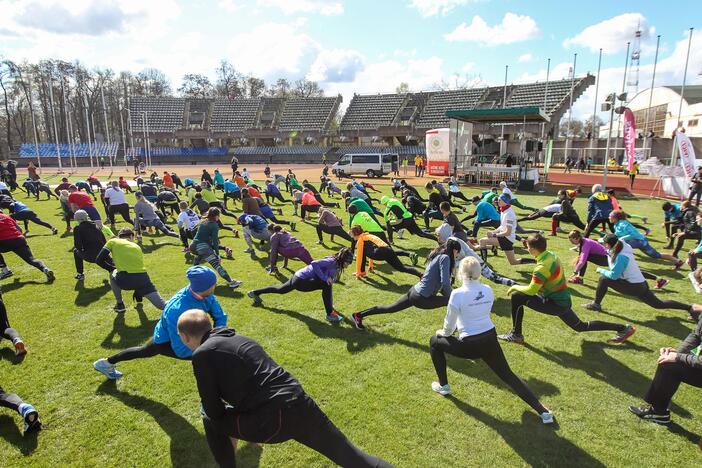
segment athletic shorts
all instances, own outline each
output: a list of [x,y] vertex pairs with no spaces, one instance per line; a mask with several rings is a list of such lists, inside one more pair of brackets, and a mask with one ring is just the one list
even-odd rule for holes
[[137,292],[136,293],[141,296],[145,296],[158,290],[154,286],[149,277],[148,273],[144,272],[139,273],[117,272],[113,277],[120,289]]
[[503,236],[499,236],[498,238],[497,236],[498,243],[502,251],[513,251],[514,249],[513,244],[510,240]]

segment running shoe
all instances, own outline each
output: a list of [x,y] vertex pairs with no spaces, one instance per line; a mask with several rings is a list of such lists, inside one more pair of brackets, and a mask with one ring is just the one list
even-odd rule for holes
[[277,267],[267,267],[266,270],[267,271],[269,275],[276,275],[279,271]]
[[583,284],[583,280],[582,277],[573,275],[575,276],[568,278],[567,282],[573,284]]
[[403,228],[399,230],[398,229],[397,236],[400,239],[404,239],[404,235],[406,230]]
[[651,231],[649,228],[644,228],[645,236],[649,237],[648,236],[650,235]]
[[541,419],[543,424],[553,424],[554,422],[554,416],[553,414],[550,410],[548,411],[540,414]]
[[74,278],[77,280],[84,280],[85,277],[83,273],[77,273]]
[[656,281],[654,288],[657,289],[661,289],[669,283],[668,279],[660,278]]
[[108,379],[113,380],[120,378],[123,374],[116,369],[115,365],[111,364],[104,357],[94,362],[93,366],[95,370],[105,375]]
[[610,342],[620,344],[626,341],[636,332],[636,328],[628,324],[625,329],[617,333],[613,338],[609,340]]
[[120,302],[115,305],[113,309],[114,309],[115,312],[120,313],[124,313],[126,312],[126,308],[124,304]]
[[365,326],[363,324],[363,319],[360,313],[353,313],[352,315],[352,319],[354,323],[355,328],[359,330],[365,330]]
[[629,411],[637,416],[641,419],[658,424],[665,425],[670,424],[671,420],[669,410],[661,411],[655,411],[652,406],[643,406],[639,407],[633,406],[628,406]]
[[315,243],[319,245],[320,245],[324,243],[324,242],[323,240],[319,240]]
[[684,265],[684,261],[682,260],[678,260],[675,265],[674,264],[673,270],[678,270]]
[[582,307],[588,310],[600,312],[602,311],[601,305],[595,302],[592,302],[584,304],[583,303]]
[[431,389],[435,392],[438,393],[443,396],[446,396],[451,394],[451,389],[450,384],[443,385],[443,386],[438,382],[434,381],[431,385]]
[[292,231],[296,231],[296,223],[294,222],[290,222],[290,226]]
[[496,337],[501,340],[518,344],[523,344],[525,343],[524,336],[520,334],[517,334],[513,332],[509,332],[508,334],[500,335]]
[[17,337],[13,342],[13,343],[15,350],[15,355],[18,356],[22,356],[27,354],[27,352],[26,347],[21,338]]
[[231,248],[227,247],[225,247],[224,250],[227,257],[228,258],[230,259],[233,258],[233,253]]
[[55,276],[53,272],[49,269],[47,267],[44,271],[45,274],[48,282],[52,282],[55,280]]
[[572,251],[576,251],[580,248],[577,246],[573,246],[575,247],[572,247],[568,250]]
[[23,436],[26,436],[32,433],[40,431],[42,427],[37,410],[29,403],[23,403],[19,409],[21,415],[22,415],[24,424],[23,427]]
[[228,281],[228,285],[231,289],[235,289],[237,288],[241,285],[241,281],[240,281],[233,279],[229,282]]
[[248,249],[244,250],[244,253],[248,254],[252,254],[254,253],[254,249],[252,248],[246,248]]
[[418,258],[419,260],[418,254],[417,254],[413,252],[411,253],[410,254],[410,259],[414,267],[415,266],[418,264]]
[[252,290],[247,293],[247,296],[252,299],[254,304],[257,305],[262,304],[262,300],[260,296],[258,295]]
[[343,316],[339,315],[336,311],[332,311],[332,313],[327,315],[326,316],[326,320],[332,323],[336,323],[340,322],[344,320]]
[[52,228],[52,235],[56,235],[58,233],[58,229],[56,228]]
[[646,217],[642,217],[642,220],[643,224],[648,224],[648,218]]

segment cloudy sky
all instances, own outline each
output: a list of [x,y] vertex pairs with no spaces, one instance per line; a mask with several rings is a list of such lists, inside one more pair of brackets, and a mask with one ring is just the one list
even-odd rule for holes
[[[505,65],[509,65],[508,81],[513,83],[546,79],[546,60],[551,58],[551,79],[566,77],[577,52],[576,75],[597,71],[598,49],[603,48],[601,94],[621,89],[627,43],[639,26],[642,30],[640,89],[650,85],[657,34],[662,36],[656,83],[661,84],[681,84],[689,29],[695,27],[688,83],[702,83],[702,25],[699,0],[679,0],[672,4],[657,0],[593,0],[579,3],[545,0],[247,0],[0,0],[0,56],[18,61],[51,58],[82,61],[85,65],[137,71],[150,66],[164,70],[176,89],[184,72],[212,74],[220,59],[230,60],[238,70],[272,81],[281,76],[293,80],[305,77],[320,82],[328,95],[340,93],[347,104],[354,93],[392,92],[400,82],[407,82],[412,90],[425,90],[440,82],[472,82],[492,85],[504,82]],[[575,114],[584,116],[593,112],[594,87],[576,103]]]

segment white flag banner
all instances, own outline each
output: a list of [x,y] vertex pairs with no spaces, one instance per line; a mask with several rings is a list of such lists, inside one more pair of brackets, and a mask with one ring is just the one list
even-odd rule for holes
[[686,178],[689,179],[695,174],[696,170],[695,164],[696,162],[695,154],[693,146],[689,138],[685,133],[677,132],[675,137],[678,148],[680,162],[685,173]]

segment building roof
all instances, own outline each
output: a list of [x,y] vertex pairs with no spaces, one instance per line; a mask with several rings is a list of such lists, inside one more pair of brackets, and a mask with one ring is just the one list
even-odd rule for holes
[[523,123],[534,123],[549,122],[550,118],[538,106],[528,106],[526,107],[518,107],[494,109],[478,109],[450,110],[446,112],[447,117],[467,122],[506,123],[516,124]]
[[[684,100],[687,101],[688,105],[698,104],[698,103],[702,102],[702,85],[686,85],[684,93]],[[680,95],[682,88],[681,86],[663,86],[669,89]]]

